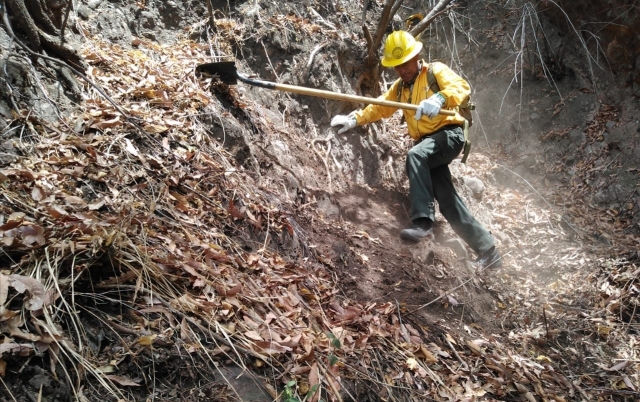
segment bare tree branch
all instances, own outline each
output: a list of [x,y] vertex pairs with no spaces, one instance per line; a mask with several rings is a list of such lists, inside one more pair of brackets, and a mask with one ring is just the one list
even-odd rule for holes
[[370,0],[364,0],[363,6],[362,17],[362,24],[363,28],[365,26],[366,18],[366,13],[369,6],[369,4]]
[[393,17],[394,14],[397,10],[404,0],[387,0],[380,19],[374,38],[372,47],[373,48],[369,49],[371,55],[382,43],[382,39],[387,27],[389,22]]
[[370,60],[373,56],[373,48],[374,50],[373,40],[371,36],[370,32],[368,28],[364,23],[362,27],[363,29],[363,34],[367,43],[368,49],[368,53]]
[[207,5],[209,16],[209,21],[212,32],[216,32],[215,17],[213,11],[212,3],[211,0],[209,0],[207,1]]
[[73,6],[73,1],[70,0],[67,6],[62,24],[60,33],[61,43],[65,44],[64,43],[64,34],[67,23],[68,17]]
[[444,12],[446,7],[453,1],[451,0],[440,0],[438,4],[415,26],[411,30],[409,33],[415,37],[426,29],[435,18],[443,12]]

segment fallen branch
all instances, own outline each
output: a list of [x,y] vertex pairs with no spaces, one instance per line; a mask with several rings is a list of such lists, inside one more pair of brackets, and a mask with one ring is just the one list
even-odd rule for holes
[[458,360],[464,369],[468,371],[469,367],[465,361],[461,358],[457,351],[449,340],[446,335],[443,335],[443,338]]

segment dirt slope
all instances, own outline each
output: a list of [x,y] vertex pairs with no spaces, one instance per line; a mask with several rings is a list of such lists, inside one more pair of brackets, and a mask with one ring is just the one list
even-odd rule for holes
[[[638,396],[638,209],[638,87],[619,78],[631,70],[598,68],[592,44],[583,50],[553,5],[522,2],[467,2],[436,21],[424,35],[426,58],[448,62],[472,82],[478,107],[470,162],[451,164],[456,184],[476,216],[494,233],[506,262],[502,269],[483,273],[469,261],[475,258],[438,215],[435,240],[415,246],[401,242],[397,233],[409,223],[403,157],[410,145],[399,117],[338,136],[328,125],[331,116],[360,106],[239,85],[231,87],[194,76],[193,68],[214,54],[235,58],[241,71],[267,80],[355,93],[366,53],[361,27],[362,5],[356,2],[321,4],[305,1],[281,3],[213,1],[217,32],[206,35],[206,5],[191,1],[138,4],[92,1],[78,5],[73,21],[91,77],[134,117],[128,120],[100,96],[95,87],[84,82],[85,103],[77,107],[61,100],[62,115],[36,107],[36,91],[20,113],[7,121],[0,174],[4,197],[0,202],[1,277],[4,398],[8,400],[153,400],[305,400],[410,401],[437,400],[635,400]],[[609,20],[635,21],[635,9],[622,6],[610,9]],[[369,1],[365,18],[372,31],[384,4]],[[422,2],[407,2],[400,17],[421,11]],[[611,34],[609,45],[624,37]],[[583,17],[570,7],[571,18]],[[385,73],[382,86],[394,78]]]

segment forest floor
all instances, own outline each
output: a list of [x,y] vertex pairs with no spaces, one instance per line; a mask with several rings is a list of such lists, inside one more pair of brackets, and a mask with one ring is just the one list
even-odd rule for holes
[[[238,69],[265,79],[342,91],[349,90],[358,47],[365,43],[356,33],[359,3],[318,7],[314,14],[303,0],[290,5],[242,3],[216,17],[217,32],[205,40],[203,12],[180,3],[183,33],[157,29],[117,43],[106,37],[104,14],[125,21],[109,2],[83,4],[77,24],[85,36],[82,54],[88,65],[84,104],[66,110],[55,122],[25,111],[16,114],[1,139],[12,145],[0,160],[0,240],[3,245],[0,276],[2,401],[124,400],[141,401],[553,401],[638,400],[640,396],[639,298],[640,242],[628,216],[634,208],[595,208],[583,199],[585,189],[565,185],[550,175],[521,169],[523,161],[506,153],[509,146],[487,136],[481,122],[473,126],[477,145],[465,165],[457,158],[451,165],[455,183],[474,215],[492,232],[504,257],[504,267],[483,271],[472,262],[475,257],[438,214],[434,239],[414,245],[402,241],[397,234],[410,223],[404,155],[411,145],[400,117],[338,136],[328,125],[331,116],[356,106],[286,94],[241,84],[230,86],[194,74],[195,65],[211,61],[210,52],[238,57]],[[167,22],[176,10],[149,5],[140,20]],[[589,162],[572,166],[574,178],[588,177],[603,168]],[[590,117],[588,127],[606,127],[613,117],[604,112]],[[101,97],[97,86],[107,92],[121,109]],[[500,35],[489,22],[484,35]],[[478,66],[496,62],[476,56]],[[562,161],[547,161],[547,173]],[[566,120],[583,118],[579,109]],[[594,146],[588,139],[578,147]]]

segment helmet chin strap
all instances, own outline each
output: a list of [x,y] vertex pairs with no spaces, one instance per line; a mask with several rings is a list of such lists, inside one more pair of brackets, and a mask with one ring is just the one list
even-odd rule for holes
[[418,63],[418,68],[413,78],[408,82],[403,81],[403,85],[406,86],[411,86],[415,81],[415,80],[420,73],[422,69],[422,60],[419,60]]

